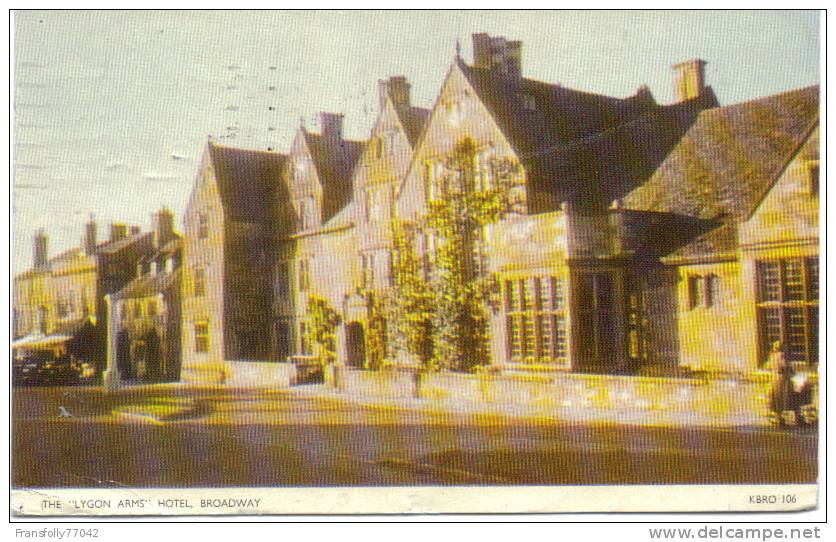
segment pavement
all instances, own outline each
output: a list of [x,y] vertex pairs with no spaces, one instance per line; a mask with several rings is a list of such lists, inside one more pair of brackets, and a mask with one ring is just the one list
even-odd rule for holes
[[554,405],[544,406],[461,400],[456,398],[430,399],[407,397],[375,397],[353,390],[339,390],[324,383],[291,387],[288,392],[296,395],[379,409],[400,409],[435,414],[446,413],[464,415],[489,416],[504,416],[517,419],[528,419],[555,422],[609,424],[633,426],[733,428],[744,429],[771,428],[770,420],[766,411],[737,412],[715,415],[705,412],[686,412],[674,410],[648,409],[635,408],[631,409],[599,408],[587,405]]

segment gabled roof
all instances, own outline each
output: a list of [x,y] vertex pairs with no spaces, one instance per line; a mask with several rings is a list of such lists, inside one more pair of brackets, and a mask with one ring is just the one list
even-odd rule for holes
[[623,197],[637,186],[647,181],[704,109],[717,106],[713,93],[709,92],[698,98],[677,104],[654,107],[639,116],[606,130],[528,157],[526,165],[536,187],[541,187],[559,198],[582,203],[586,201],[604,205]]
[[146,274],[136,278],[130,282],[120,291],[118,295],[120,299],[126,299],[146,297],[166,292],[180,280],[180,269],[178,268],[171,272],[159,272],[155,274]]
[[324,190],[335,187],[343,187],[350,182],[353,170],[364,146],[364,142],[327,137],[320,134],[310,132],[303,128],[302,129],[309,150]]
[[577,140],[585,136],[601,132],[637,116],[655,106],[655,102],[649,92],[643,90],[632,97],[622,99],[569,89],[561,86],[524,78],[515,80],[495,71],[470,66],[458,57],[455,61],[482,101],[486,106],[518,154],[524,154]]
[[412,106],[395,106],[394,108],[404,129],[410,145],[414,147],[430,115],[429,109]]
[[713,93],[709,87],[700,98],[668,106],[658,106],[646,86],[641,88],[632,97],[618,98],[580,91],[525,78],[515,80],[489,70],[472,67],[457,59],[457,64],[514,148],[526,171],[528,180],[534,190],[550,193],[556,200],[572,199],[573,194],[584,200],[607,203],[647,179],[690,125],[700,110],[718,105]]
[[225,213],[230,220],[249,223],[265,223],[273,220],[276,187],[281,183],[284,168],[287,158],[285,154],[269,151],[251,150],[220,146],[210,141],[208,146],[211,160],[214,168],[221,200]]
[[703,111],[649,180],[628,193],[622,203],[627,208],[677,213],[704,219],[718,219],[725,227],[702,236],[678,252],[683,257],[734,250],[737,240],[735,223],[744,220],[761,199],[765,191],[785,166],[788,154],[808,136],[819,115],[819,87],[814,86],[742,103]]
[[137,232],[139,233],[129,234],[122,238],[114,241],[107,241],[96,246],[96,253],[99,254],[112,255],[131,247],[136,243],[151,237],[153,233],[149,232]]

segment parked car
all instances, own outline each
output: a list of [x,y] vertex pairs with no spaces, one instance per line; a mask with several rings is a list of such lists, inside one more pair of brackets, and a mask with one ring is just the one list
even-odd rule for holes
[[83,379],[92,377],[89,364],[80,362],[70,355],[55,356],[50,352],[31,352],[16,358],[13,365],[13,384],[17,386],[75,385]]

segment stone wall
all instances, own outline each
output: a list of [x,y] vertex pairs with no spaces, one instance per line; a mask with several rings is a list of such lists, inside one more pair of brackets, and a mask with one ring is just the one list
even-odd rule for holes
[[367,371],[344,369],[340,380],[344,392],[380,399],[400,399],[418,397],[430,403],[447,404],[465,402],[503,405],[512,410],[516,407],[545,414],[561,409],[600,409],[627,412],[690,414],[709,416],[718,420],[732,420],[767,410],[768,378],[747,380],[683,378],[652,378],[605,375],[583,375],[568,373],[536,374],[495,374],[471,375],[448,373],[428,374],[419,379],[413,369],[391,368],[380,371]]

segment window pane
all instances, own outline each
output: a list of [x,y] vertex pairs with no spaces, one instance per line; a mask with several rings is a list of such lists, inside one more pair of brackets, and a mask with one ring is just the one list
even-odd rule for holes
[[532,299],[530,286],[528,281],[524,279],[519,281],[519,286],[521,294],[521,310],[527,310],[531,308],[531,301]]
[[550,283],[551,281],[552,308],[556,311],[561,311],[565,310],[565,283],[563,279],[552,277]]
[[819,277],[818,258],[807,258],[807,273],[808,299],[811,301],[818,301],[819,295],[819,289],[818,285]]
[[811,364],[814,365],[818,364],[818,307],[812,307],[808,309],[808,334],[810,359],[807,361]]
[[787,361],[806,361],[806,342],[804,312],[803,308],[786,308],[784,311],[785,325],[785,345],[784,350]]
[[530,317],[522,316],[522,329],[524,337],[524,356],[527,358],[532,358],[536,356],[536,346],[535,323],[534,319]]
[[552,357],[556,359],[566,359],[567,355],[565,317],[562,315],[554,315],[552,318],[554,335]]
[[775,302],[780,301],[780,293],[779,270],[777,262],[758,262],[758,272],[760,279],[760,297],[759,301],[768,302],[773,301]]
[[517,321],[517,317],[513,316],[509,316],[507,319],[507,336],[509,347],[509,356],[514,360],[519,360],[522,356],[522,344],[520,332],[520,328]]
[[776,308],[763,308],[758,310],[759,318],[759,323],[761,334],[761,341],[762,363],[771,350],[772,344],[776,341],[781,341],[781,320],[780,309]]
[[783,261],[784,269],[785,301],[799,301],[805,299],[802,272],[801,260],[793,259]]

